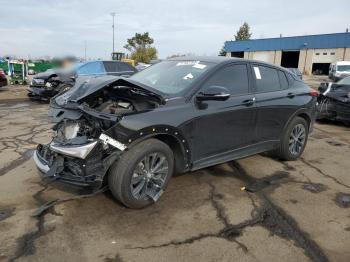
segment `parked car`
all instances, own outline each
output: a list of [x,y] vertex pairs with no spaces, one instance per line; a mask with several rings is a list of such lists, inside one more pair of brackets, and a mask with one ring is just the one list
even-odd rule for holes
[[342,61],[334,63],[333,62],[330,66],[329,73],[329,78],[332,80],[337,81],[342,79],[348,76],[350,76],[350,62],[348,61]]
[[129,208],[142,208],[158,200],[173,174],[196,170],[228,161],[267,151],[273,151],[283,160],[295,160],[301,155],[306,145],[309,132],[312,128],[315,116],[316,92],[288,70],[266,63],[250,60],[215,57],[183,57],[164,61],[154,65],[128,78],[108,76],[77,81],[74,87],[51,101],[49,115],[56,124],[54,128],[56,134],[50,144],[38,146],[34,155],[35,165],[48,177],[52,177],[70,184],[99,188],[106,182],[114,197]]
[[319,90],[320,93],[318,99],[318,110],[317,119],[326,119],[342,121],[345,124],[350,125],[350,76],[333,83],[321,83]]
[[0,87],[7,86],[8,83],[6,75],[3,69],[0,69]]
[[109,75],[120,76],[129,76],[135,73],[137,70],[133,67],[127,63],[119,61],[90,61],[85,63],[72,65],[72,67],[64,69],[50,69],[42,73],[37,74],[33,79],[28,90],[28,96],[34,98],[44,98],[48,99],[58,94],[59,93],[64,92],[71,88],[74,84],[76,78],[80,76],[86,77],[95,76]]
[[136,69],[139,71],[141,71],[149,67],[150,66],[152,65],[150,64],[143,63],[139,63],[136,65]]
[[287,68],[287,69],[297,76],[299,79],[302,79],[302,74],[298,68]]

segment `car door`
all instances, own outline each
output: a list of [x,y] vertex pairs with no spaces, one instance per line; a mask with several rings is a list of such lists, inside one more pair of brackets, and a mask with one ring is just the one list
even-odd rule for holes
[[77,74],[80,76],[92,76],[103,75],[106,73],[103,65],[101,61],[96,61],[92,62],[89,62],[83,65],[79,68],[78,67]]
[[272,141],[278,141],[286,123],[292,114],[295,112],[296,108],[295,104],[296,94],[289,89],[289,84],[285,72],[274,67],[263,64],[252,64],[252,68],[254,83],[254,91],[256,100],[257,116],[256,136],[257,142]]
[[224,87],[229,91],[230,97],[225,101],[207,101],[199,102],[195,100],[194,102],[196,113],[195,128],[193,140],[193,159],[197,161],[230,153],[232,151],[250,144],[254,140],[255,126],[255,110],[254,97],[250,92],[250,71],[247,63],[235,63],[224,66],[214,73],[201,87],[198,93],[205,92],[209,88],[213,86]]

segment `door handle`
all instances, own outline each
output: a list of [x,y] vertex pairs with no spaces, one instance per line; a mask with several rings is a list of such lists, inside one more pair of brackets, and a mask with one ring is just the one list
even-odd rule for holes
[[241,105],[250,106],[251,106],[256,102],[254,101],[256,100],[254,96],[253,98],[242,101]]
[[295,93],[291,92],[290,91],[287,95],[287,97],[291,98],[295,97]]

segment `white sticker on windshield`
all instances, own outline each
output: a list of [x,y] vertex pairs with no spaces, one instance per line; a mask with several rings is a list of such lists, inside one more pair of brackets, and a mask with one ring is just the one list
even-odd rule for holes
[[187,75],[183,77],[184,80],[193,79],[193,75],[191,73],[187,74]]
[[261,79],[261,76],[260,71],[258,67],[254,67],[254,71],[255,73],[256,79]]
[[194,65],[200,61],[181,61],[183,62],[179,62],[175,65],[178,66],[186,66],[190,65],[190,66]]
[[207,66],[206,65],[198,63],[200,62],[198,61],[199,62],[195,64],[191,67],[199,69],[203,69]]

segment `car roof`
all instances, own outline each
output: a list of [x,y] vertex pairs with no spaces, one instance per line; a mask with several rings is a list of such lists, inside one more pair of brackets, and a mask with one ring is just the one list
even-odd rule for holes
[[340,65],[350,65],[350,61],[338,61],[340,62],[336,62],[335,64]]
[[286,68],[279,66],[278,65],[262,61],[249,59],[231,57],[219,56],[185,56],[181,57],[178,57],[169,59],[166,61],[199,61],[211,63],[220,64],[228,63],[233,62],[244,62],[257,63],[265,65],[270,66],[289,72],[290,71]]

